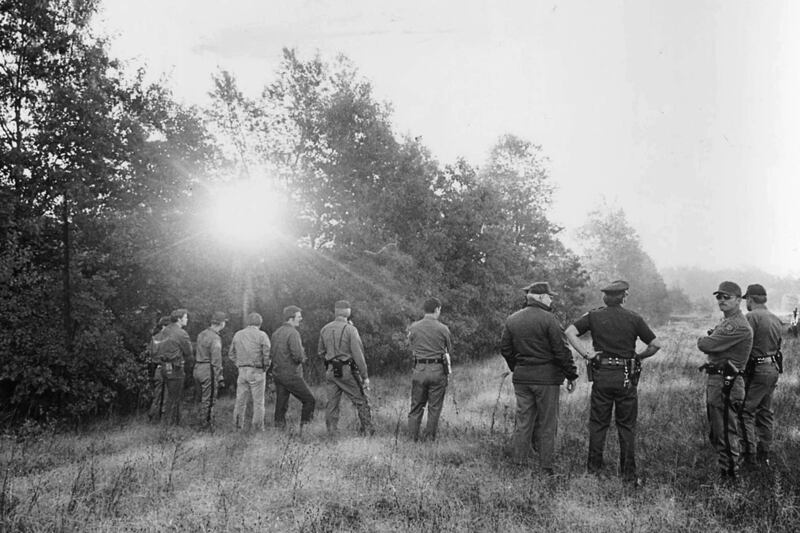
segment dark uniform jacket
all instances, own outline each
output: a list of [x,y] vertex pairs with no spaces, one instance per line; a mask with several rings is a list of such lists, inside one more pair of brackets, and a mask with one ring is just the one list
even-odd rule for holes
[[173,322],[164,329],[157,337],[161,335],[161,341],[157,345],[157,359],[163,363],[170,363],[177,367],[182,367],[185,360],[191,358],[192,354],[192,347],[188,333],[177,323]]
[[270,357],[272,361],[273,373],[276,377],[302,376],[302,365],[307,359],[302,343],[300,335],[296,328],[284,322],[272,335]]
[[504,326],[500,343],[500,350],[513,374],[513,382],[547,385],[560,385],[565,379],[573,380],[578,377],[572,354],[568,347],[560,324],[548,307],[537,301],[532,301],[524,308],[508,317]]
[[325,325],[320,332],[318,347],[318,354],[323,355],[326,361],[338,358],[342,360],[353,359],[361,374],[362,379],[368,379],[367,368],[364,355],[363,345],[357,329],[343,317],[336,317],[335,320]]
[[728,360],[740,370],[744,370],[747,363],[753,342],[753,331],[741,311],[737,311],[729,317],[724,317],[708,336],[699,338],[697,344],[699,350],[707,354],[709,364],[720,369]]
[[635,357],[637,338],[649,345],[656,337],[644,320],[640,315],[619,305],[613,305],[595,309],[583,315],[573,324],[580,336],[591,330],[593,347],[595,351],[602,352],[601,357],[613,357],[631,359]]
[[745,316],[753,331],[753,342],[750,356],[755,358],[758,357],[767,357],[774,356],[778,350],[782,335],[781,333],[783,325],[780,319],[765,307],[756,307]]

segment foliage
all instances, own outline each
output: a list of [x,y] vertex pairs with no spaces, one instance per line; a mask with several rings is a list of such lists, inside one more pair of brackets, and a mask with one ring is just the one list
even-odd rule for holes
[[659,325],[668,320],[671,311],[666,286],[652,259],[643,249],[638,235],[621,209],[594,210],[578,232],[583,244],[582,262],[591,274],[591,283],[588,289],[592,306],[601,305],[599,289],[616,279],[625,279],[631,286],[630,295],[626,301],[628,306],[645,317],[653,325]]

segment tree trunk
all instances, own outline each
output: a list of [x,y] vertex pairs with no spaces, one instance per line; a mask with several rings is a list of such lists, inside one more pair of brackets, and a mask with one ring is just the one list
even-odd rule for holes
[[70,247],[69,202],[67,189],[65,186],[63,195],[62,218],[62,243],[64,252],[62,269],[63,305],[63,323],[65,339],[65,346],[68,353],[72,353],[73,335],[73,323],[71,313],[71,290],[70,267]]

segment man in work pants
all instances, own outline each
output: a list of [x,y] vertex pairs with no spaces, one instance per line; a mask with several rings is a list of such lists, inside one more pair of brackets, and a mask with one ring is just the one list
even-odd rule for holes
[[303,364],[307,359],[300,335],[297,329],[302,320],[302,311],[299,307],[291,305],[283,309],[284,323],[273,333],[271,341],[271,355],[273,378],[275,383],[276,399],[274,421],[276,427],[285,428],[286,424],[285,419],[290,395],[294,396],[302,403],[300,423],[301,427],[311,422],[313,418],[316,401],[303,377]]
[[780,349],[782,338],[781,334],[783,326],[781,320],[766,308],[767,295],[763,285],[753,284],[748,286],[745,296],[748,312],[746,318],[753,331],[753,343],[744,377],[746,393],[740,416],[744,465],[748,467],[770,466],[770,449],[773,436],[774,414],[772,407],[772,397],[778,381],[779,372],[782,368]]
[[222,342],[219,333],[226,326],[226,315],[221,312],[215,312],[212,316],[210,327],[206,329],[198,335],[196,346],[196,359],[193,374],[194,378],[200,387],[200,400],[199,405],[202,428],[213,429],[213,409],[218,393],[218,388],[223,385],[222,360]]
[[733,480],[737,478],[739,466],[740,439],[737,425],[737,414],[740,410],[745,397],[745,389],[741,374],[747,362],[753,342],[753,331],[740,308],[742,292],[738,284],[725,280],[714,293],[719,307],[724,316],[720,323],[709,331],[708,335],[698,339],[697,344],[699,350],[707,354],[707,363],[700,368],[708,373],[706,392],[707,400],[707,414],[710,426],[709,438],[717,453],[719,468],[723,479]]
[[411,408],[408,417],[408,428],[410,437],[415,441],[419,439],[419,431],[424,411],[427,403],[428,413],[425,437],[432,440],[436,438],[438,424],[448,383],[449,365],[449,358],[452,351],[452,341],[449,328],[440,322],[441,304],[439,298],[428,298],[423,305],[424,317],[409,326],[409,338],[414,364],[412,379]]
[[165,392],[164,381],[161,362],[158,357],[158,346],[163,339],[163,330],[171,323],[170,316],[164,316],[159,321],[153,332],[152,337],[147,349],[147,355],[154,367],[152,379],[153,383],[152,388],[152,400],[151,405],[148,411],[148,417],[150,421],[160,421],[164,411]]
[[264,428],[266,371],[269,365],[270,341],[266,333],[260,329],[263,320],[260,314],[255,312],[249,314],[247,318],[247,327],[235,333],[229,352],[229,358],[237,367],[238,371],[236,397],[233,416],[236,427],[242,430],[247,404],[252,398],[253,408],[252,428],[257,431]]
[[325,325],[320,332],[318,347],[318,353],[324,356],[326,368],[326,393],[327,397],[326,414],[326,425],[329,436],[337,436],[341,397],[343,393],[350,399],[357,411],[360,423],[360,434],[374,434],[369,403],[365,393],[370,388],[362,342],[357,329],[347,321],[351,311],[349,301],[341,300],[335,303],[335,320]]
[[188,311],[184,309],[175,309],[170,316],[171,324],[162,331],[163,339],[159,344],[157,353],[162,367],[162,375],[164,379],[165,389],[164,415],[162,421],[175,426],[180,423],[181,415],[181,404],[183,396],[183,388],[185,379],[184,366],[184,361],[192,356],[192,346],[187,332],[183,329],[188,323]]

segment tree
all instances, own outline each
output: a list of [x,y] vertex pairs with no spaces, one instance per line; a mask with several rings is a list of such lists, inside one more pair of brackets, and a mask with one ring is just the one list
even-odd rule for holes
[[582,262],[590,273],[589,300],[593,306],[600,304],[600,288],[616,279],[623,279],[629,282],[631,286],[628,302],[632,308],[656,325],[663,323],[668,319],[671,311],[666,286],[652,259],[642,248],[639,237],[635,230],[628,222],[622,209],[592,211],[589,215],[586,223],[579,229],[578,234],[582,241],[583,247]]

